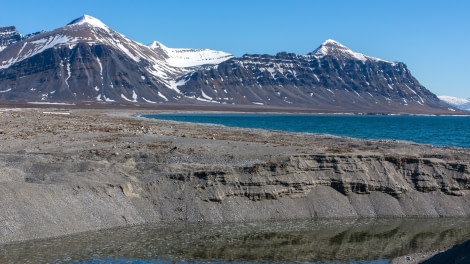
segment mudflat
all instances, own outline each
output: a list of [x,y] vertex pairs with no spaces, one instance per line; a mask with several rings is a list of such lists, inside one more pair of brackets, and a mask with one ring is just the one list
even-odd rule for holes
[[139,118],[134,115],[153,112],[130,109],[109,110],[101,109],[3,108],[0,114],[0,243],[46,238],[108,228],[166,221],[211,222],[323,218],[389,217],[441,217],[470,216],[470,149],[435,147],[408,142],[388,141],[370,141],[330,136],[195,124]]

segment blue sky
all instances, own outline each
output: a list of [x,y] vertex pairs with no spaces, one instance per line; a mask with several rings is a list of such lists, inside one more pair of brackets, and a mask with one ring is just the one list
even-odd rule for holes
[[99,19],[115,30],[143,44],[150,44],[153,40],[157,40],[170,47],[179,48],[208,48],[226,51],[238,56],[255,53],[272,54],[283,51],[305,54],[314,50],[324,41],[330,38],[338,41],[355,51],[384,59],[404,62],[419,81],[435,94],[470,98],[470,1],[464,0],[430,1],[393,0],[387,1],[359,0],[355,1],[349,0],[235,0],[174,0],[170,1],[144,0],[125,1],[83,0],[44,0],[40,1],[32,0],[12,1],[0,0],[0,26],[15,25],[22,34],[43,30],[51,30],[64,25],[83,14],[89,14]]

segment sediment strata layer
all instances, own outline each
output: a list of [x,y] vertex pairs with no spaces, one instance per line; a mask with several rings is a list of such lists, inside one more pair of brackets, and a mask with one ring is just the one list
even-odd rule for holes
[[432,147],[408,142],[368,141],[334,137],[247,129],[239,129],[132,118],[133,111],[115,111],[22,109],[1,111],[0,116],[0,219],[0,243],[49,237],[99,229],[163,221],[208,221],[212,222],[256,220],[361,217],[412,217],[470,216],[470,153],[469,149]]

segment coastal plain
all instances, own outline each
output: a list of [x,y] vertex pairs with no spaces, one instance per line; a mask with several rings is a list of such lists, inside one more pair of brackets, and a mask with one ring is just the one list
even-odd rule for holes
[[157,111],[97,109],[3,108],[0,114],[0,244],[55,237],[110,228],[162,222],[230,222],[327,218],[393,217],[470,217],[470,150],[463,148],[439,147],[417,144],[411,142],[363,140],[325,135],[224,127],[216,125],[195,124],[140,118],[139,114],[155,113]]

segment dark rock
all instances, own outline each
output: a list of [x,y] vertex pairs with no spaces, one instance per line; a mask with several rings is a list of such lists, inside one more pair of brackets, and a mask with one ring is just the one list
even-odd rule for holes
[[458,245],[457,245],[452,248],[448,250],[438,254],[425,261],[421,262],[423,264],[438,264],[442,263],[453,264],[459,264],[470,263],[470,240]]
[[23,39],[22,35],[18,32],[14,26],[11,26],[7,27],[0,27],[0,51],[4,49],[10,45],[15,43]]

